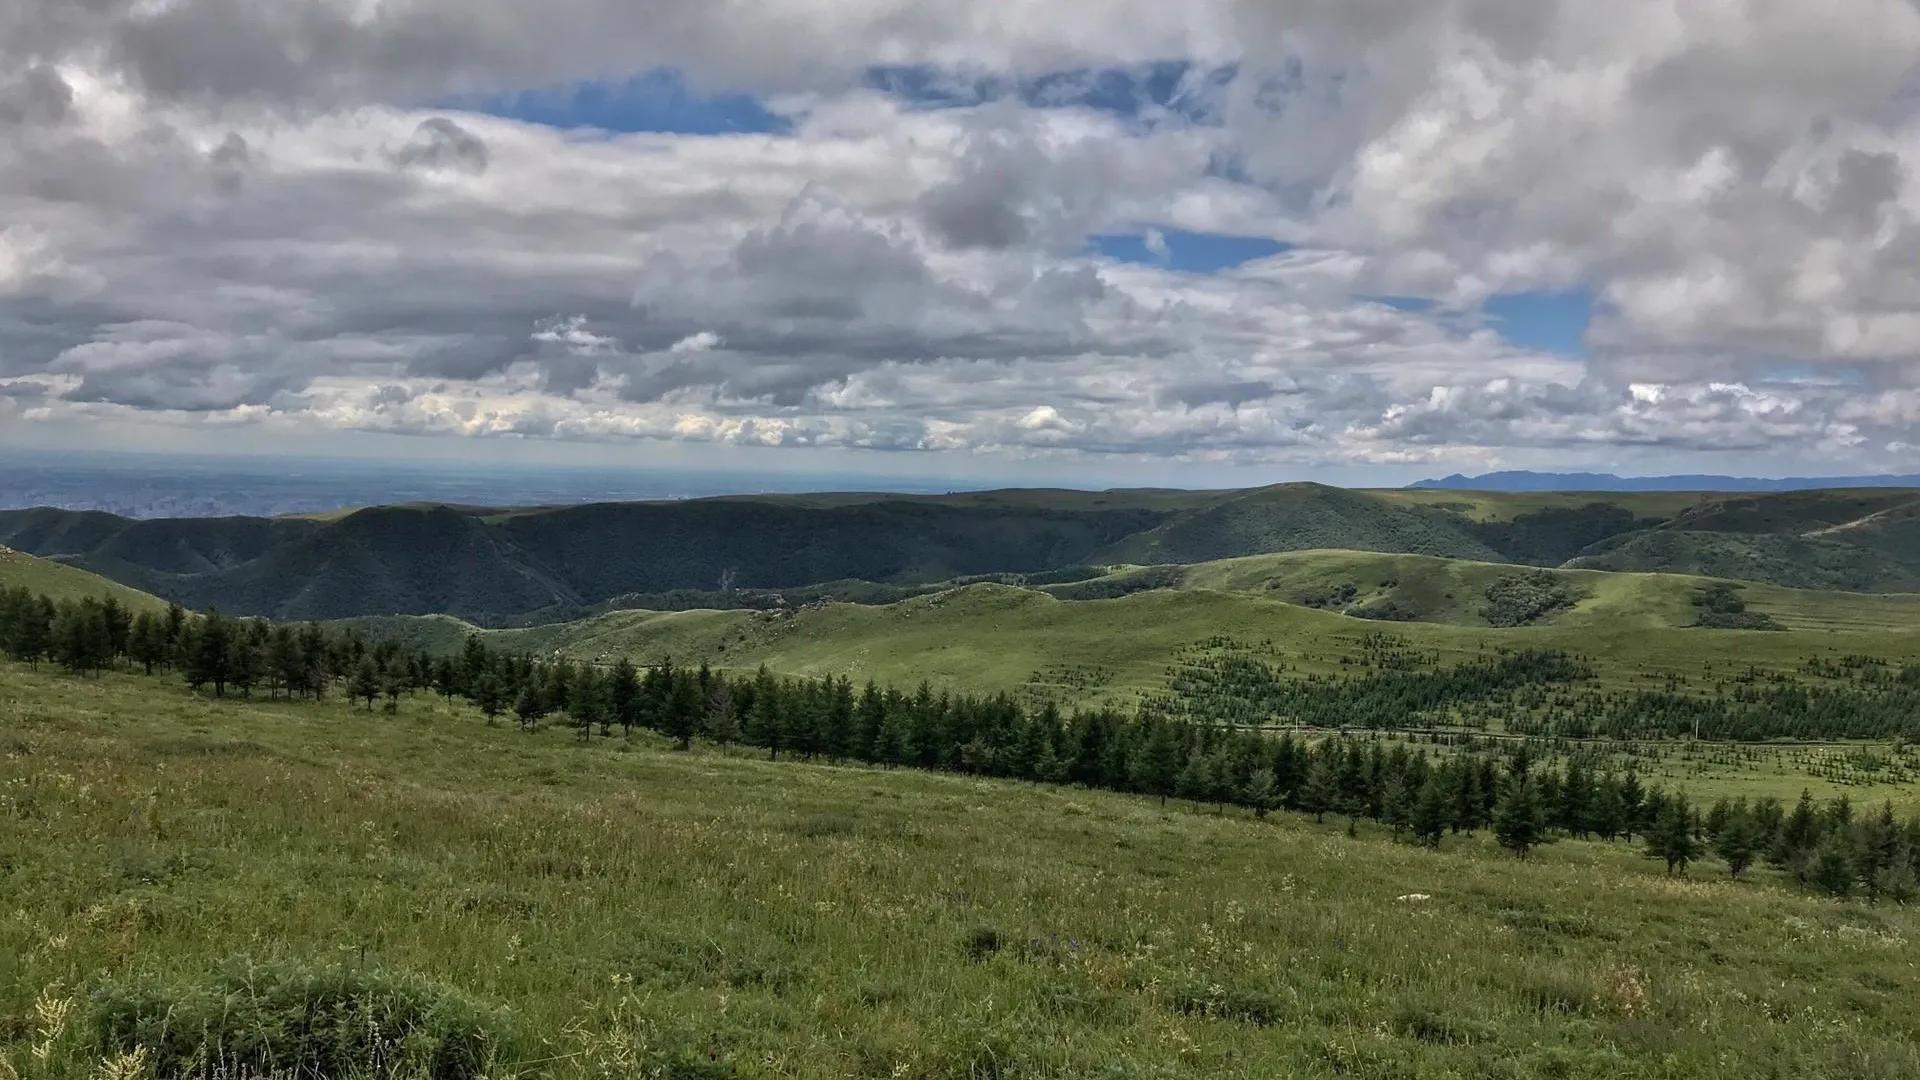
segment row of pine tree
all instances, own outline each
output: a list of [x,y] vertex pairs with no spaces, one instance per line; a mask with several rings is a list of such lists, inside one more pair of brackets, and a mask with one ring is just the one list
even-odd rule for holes
[[658,731],[685,748],[696,738],[762,748],[773,758],[847,760],[1094,787],[1266,814],[1277,810],[1378,822],[1415,843],[1438,847],[1447,836],[1490,829],[1501,845],[1521,856],[1559,836],[1640,843],[1677,874],[1711,851],[1737,877],[1761,858],[1825,892],[1907,900],[1914,896],[1920,817],[1899,823],[1889,805],[1859,816],[1844,797],[1819,807],[1805,794],[1790,811],[1777,800],[1717,802],[1703,814],[1682,794],[1644,788],[1634,773],[1595,773],[1576,757],[1561,768],[1537,763],[1524,742],[1506,755],[1434,754],[1374,738],[1306,738],[1193,721],[1156,711],[1080,710],[1064,716],[1053,703],[1026,709],[1009,696],[936,693],[924,683],[911,694],[869,683],[857,691],[847,678],[778,678],[764,669],[743,677],[661,661],[642,670],[624,659],[609,668],[497,651],[471,636],[457,655],[438,657],[346,631],[170,610],[132,614],[114,599],[55,602],[22,589],[0,590],[0,648],[22,663],[50,661],[82,675],[125,662],[148,672],[175,670],[194,690],[318,699],[335,688],[370,709],[383,698],[391,711],[406,694],[428,691],[471,700],[492,723],[510,712],[523,727],[562,723],[584,741],[641,728]]

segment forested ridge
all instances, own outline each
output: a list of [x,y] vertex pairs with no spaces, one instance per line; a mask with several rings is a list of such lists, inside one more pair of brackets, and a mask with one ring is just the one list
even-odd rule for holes
[[[1042,575],[1098,564],[1188,564],[1256,554],[1329,548],[1541,565],[1686,572],[1860,591],[1920,589],[1920,536],[1908,491],[1867,499],[1840,491],[1744,497],[1724,508],[1709,496],[1687,513],[1658,518],[1630,498],[1540,503],[1527,496],[1477,495],[1458,504],[1304,483],[1238,491],[991,492],[935,496],[742,497],[507,510],[432,505],[373,507],[328,518],[228,518],[131,520],[100,513],[46,509],[0,511],[0,542],[35,555],[59,559],[190,607],[293,619],[443,613],[491,625],[572,618],[609,606],[753,606],[773,590],[809,590],[865,602],[886,602],[933,583],[999,575]],[[1392,620],[1405,612],[1384,602],[1360,612]],[[1515,603],[1541,598],[1515,595],[1494,606],[1501,619]],[[1068,592],[1151,585],[1144,579]]]
[[[1174,704],[1211,700],[1184,686],[1132,713],[1113,709],[1063,711],[1051,701],[1027,707],[1009,696],[854,686],[848,678],[781,678],[764,669],[747,676],[660,661],[643,669],[624,659],[609,667],[495,651],[471,636],[457,655],[438,657],[358,634],[171,608],[134,614],[113,598],[54,601],[21,588],[0,592],[0,645],[19,663],[55,662],[80,677],[123,663],[215,696],[262,694],[315,700],[333,693],[393,712],[408,694],[433,693],[470,700],[492,724],[507,716],[526,729],[560,725],[584,743],[650,728],[687,749],[695,739],[761,748],[770,756],[919,768],[1100,788],[1214,806],[1376,820],[1414,843],[1437,846],[1449,835],[1487,829],[1518,856],[1559,836],[1640,842],[1673,873],[1714,852],[1735,877],[1761,857],[1820,890],[1903,900],[1914,897],[1920,817],[1900,823],[1889,806],[1862,813],[1844,796],[1822,806],[1806,795],[1789,811],[1776,799],[1720,801],[1703,811],[1683,793],[1644,787],[1634,773],[1595,769],[1574,754],[1562,768],[1536,761],[1530,739],[1498,753],[1459,753],[1445,737],[1427,746],[1290,731],[1274,733]],[[1579,659],[1562,653],[1519,651],[1431,671],[1383,635],[1366,643],[1376,670],[1345,681],[1298,680],[1291,694],[1324,706],[1312,719],[1331,727],[1390,728],[1356,719],[1417,716],[1426,711],[1579,680],[1586,672]],[[1824,673],[1903,693],[1920,679],[1872,663],[1844,661]]]

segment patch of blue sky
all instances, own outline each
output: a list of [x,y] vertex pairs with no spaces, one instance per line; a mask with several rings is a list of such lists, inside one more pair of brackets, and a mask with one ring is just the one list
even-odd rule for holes
[[1115,68],[1079,69],[1018,78],[970,73],[924,65],[881,66],[868,70],[866,84],[919,108],[969,107],[1012,97],[1033,108],[1078,107],[1103,111],[1131,119],[1167,113],[1190,122],[1211,122],[1217,119],[1217,93],[1233,78],[1233,67],[1202,68],[1187,61],[1165,61]]
[[748,94],[703,92],[690,88],[678,72],[658,69],[620,81],[584,83],[504,94],[458,103],[460,107],[517,120],[566,129],[588,128],[623,133],[645,132],[702,135],[746,133],[785,133],[792,127],[789,119],[769,110],[761,100]]
[[1590,289],[1582,287],[1565,290],[1516,292],[1499,294],[1484,301],[1480,309],[1490,324],[1506,341],[1516,347],[1579,357],[1587,356],[1585,335],[1592,316],[1594,297]]
[[1425,313],[1435,308],[1435,301],[1424,297],[1397,295],[1365,295],[1359,299],[1380,304],[1402,311],[1412,313]]
[[1149,232],[1101,234],[1090,238],[1090,246],[1098,255],[1119,261],[1159,266],[1188,273],[1211,273],[1229,269],[1290,250],[1290,245],[1266,237],[1195,232],[1176,229],[1162,229]]

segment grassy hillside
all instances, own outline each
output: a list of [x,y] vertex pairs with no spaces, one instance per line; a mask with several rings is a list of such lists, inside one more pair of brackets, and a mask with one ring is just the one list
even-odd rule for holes
[[1238,493],[1209,507],[1184,514],[1106,548],[1099,557],[1105,561],[1140,563],[1188,563],[1266,552],[1335,547],[1379,551],[1403,551],[1459,557],[1496,558],[1495,553],[1469,535],[1458,518],[1443,511],[1398,507],[1367,494],[1312,484],[1289,484]]
[[57,601],[90,597],[101,599],[112,596],[132,611],[165,610],[165,602],[149,594],[119,584],[84,570],[32,556],[0,546],[0,588],[26,587],[35,593],[48,596]]
[[1625,845],[1562,841],[1519,863],[1480,837],[1450,837],[1438,854],[1290,814],[1262,820],[1105,793],[900,771],[776,763],[710,752],[670,753],[647,737],[581,746],[559,731],[524,734],[418,698],[392,718],[345,707],[206,700],[125,675],[84,681],[8,666],[0,706],[0,858],[9,888],[0,949],[0,1054],[20,1076],[138,1075],[96,1045],[102,1007],[197,1015],[222,970],[242,972],[249,988],[204,1016],[246,1017],[287,972],[317,976],[313,987],[403,984],[448,1006],[435,1024],[479,1033],[489,1075],[827,1078],[1385,1076],[1899,1077],[1920,1074],[1920,1020],[1910,1005],[1915,909],[1824,901],[1761,881],[1733,883],[1710,861],[1678,880]]
[[[1545,578],[1562,584],[1570,605],[1531,621],[1540,626],[1592,626],[1610,623],[1668,628],[1689,627],[1700,618],[1693,595],[1715,579],[1689,575],[1530,568],[1501,563],[1355,551],[1305,551],[1227,559],[1188,566],[1118,568],[1106,575],[1041,589],[1059,599],[1106,599],[1155,588],[1203,589],[1248,594],[1334,612],[1376,612],[1389,605],[1413,621],[1487,628],[1488,588],[1516,578]],[[1920,594],[1862,594],[1733,582],[1748,608],[1774,617],[1790,630],[1899,631],[1920,628]]]
[[[1345,674],[1344,659],[1365,634],[1383,633],[1442,663],[1460,662],[1499,648],[1561,649],[1592,658],[1603,687],[1711,686],[1720,673],[1754,666],[1789,673],[1810,659],[1862,655],[1905,661],[1920,657],[1920,597],[1854,597],[1749,585],[1739,593],[1751,609],[1773,615],[1789,629],[1775,632],[1697,629],[1691,598],[1704,581],[1671,576],[1562,572],[1581,592],[1577,605],[1534,626],[1491,628],[1478,615],[1477,588],[1515,570],[1498,565],[1336,552],[1232,560],[1183,569],[1182,587],[1150,589],[1104,600],[1065,601],[1031,589],[981,584],[887,605],[820,604],[784,611],[614,612],[584,620],[516,630],[477,631],[449,619],[360,621],[373,633],[450,648],[467,632],[479,632],[498,647],[608,661],[623,655],[645,661],[664,655],[744,670],[764,663],[777,672],[842,675],[907,687],[925,678],[937,686],[1048,693],[1074,704],[1132,701],[1163,686],[1181,652],[1214,638],[1272,645],[1296,671]],[[1344,580],[1357,580],[1370,589],[1394,579],[1393,594],[1436,597],[1434,613],[1460,622],[1377,623],[1274,598]]]
[[1920,591],[1920,566],[1871,548],[1828,538],[1831,534],[1807,536],[1767,533],[1712,532],[1661,528],[1628,534],[1598,544],[1566,563],[1569,567],[1622,571],[1658,571],[1716,577],[1755,580],[1802,589],[1909,592]]

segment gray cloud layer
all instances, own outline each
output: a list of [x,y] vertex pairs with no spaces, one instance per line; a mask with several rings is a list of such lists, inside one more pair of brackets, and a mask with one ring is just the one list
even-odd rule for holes
[[[0,426],[142,423],[600,440],[649,439],[1031,455],[1120,454],[1231,462],[1478,462],[1721,451],[1878,467],[1912,462],[1920,407],[1919,11],[1906,0],[1720,3],[1240,3],[1063,5],[1019,2],[710,5],[424,0],[379,4],[24,0],[0,15],[0,264]],[[696,85],[770,93],[792,129],[776,136],[571,133],[438,106],[461,96],[629,74],[658,64],[681,67]],[[1175,97],[1125,114],[1081,105],[1068,79],[1042,101],[1011,95],[935,111],[865,85],[876,62],[1007,80],[1172,57],[1197,62]],[[1265,235],[1294,245],[1287,253],[1209,276],[1091,256],[1090,235],[1152,229]],[[1509,347],[1477,308],[1493,293],[1573,287],[1598,297],[1587,362]],[[1377,295],[1428,296],[1428,311],[1379,304]]]

